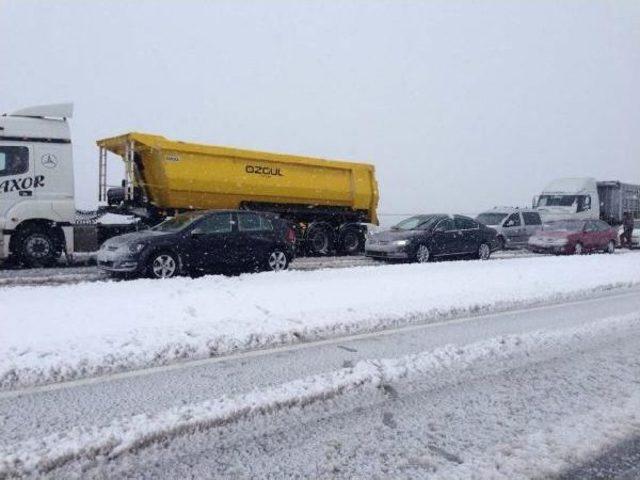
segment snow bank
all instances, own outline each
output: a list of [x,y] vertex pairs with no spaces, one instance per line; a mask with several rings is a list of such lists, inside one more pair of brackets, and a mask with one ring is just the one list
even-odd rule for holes
[[[19,475],[36,471],[46,472],[74,459],[93,459],[99,456],[111,458],[145,446],[153,442],[200,429],[219,426],[258,414],[270,413],[280,409],[301,406],[333,397],[366,386],[377,387],[406,378],[446,371],[454,374],[483,360],[497,360],[531,356],[541,351],[578,348],[586,342],[613,333],[620,336],[636,333],[640,314],[632,314],[550,332],[534,332],[529,334],[504,336],[465,345],[449,345],[430,351],[394,359],[362,361],[351,367],[236,396],[226,396],[195,404],[172,408],[152,415],[142,414],[115,420],[106,426],[76,427],[50,436],[35,438],[14,444],[0,451],[0,476]],[[610,432],[612,424],[619,427],[633,417],[640,402],[640,394],[613,409],[607,408],[607,413],[595,412],[587,418],[582,418],[586,437],[577,436],[571,443],[574,459],[599,447],[605,431]],[[513,467],[500,472],[507,474],[527,465],[536,465],[535,473],[540,474],[546,468],[558,468],[557,464],[541,464],[530,456],[536,452],[554,448],[553,431],[532,436],[524,457],[526,463],[518,462],[516,458],[506,459],[505,464]],[[480,466],[482,471],[493,470],[496,462],[489,457],[464,466],[452,476],[459,479],[464,472],[477,473]],[[562,458],[545,451],[546,458]],[[565,436],[570,429],[557,434]]]
[[304,272],[265,273],[236,277],[210,276],[198,279],[181,278],[165,281],[141,280],[126,282],[108,282],[46,287],[18,287],[0,290],[0,388],[6,389],[104,374],[129,369],[161,365],[180,359],[204,358],[236,351],[385,328],[415,322],[426,322],[469,312],[481,312],[588,295],[600,290],[640,283],[640,253],[624,255],[599,255],[576,257],[541,257],[491,261],[444,262],[422,265],[398,265]]

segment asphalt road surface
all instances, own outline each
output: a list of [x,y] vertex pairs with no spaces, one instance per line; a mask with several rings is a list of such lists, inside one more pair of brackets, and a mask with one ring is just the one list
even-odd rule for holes
[[[47,453],[42,447],[51,438],[78,438],[77,449],[66,455],[53,456],[30,471],[17,462],[4,475],[25,476],[29,473],[50,478],[445,478],[517,478],[535,478],[559,468],[567,474],[581,472],[609,450],[589,451],[600,442],[612,451],[623,452],[628,428],[640,435],[640,423],[620,419],[620,431],[609,428],[616,417],[608,418],[636,395],[640,380],[640,321],[591,332],[589,328],[640,312],[640,288],[608,292],[592,299],[457,320],[203,360],[97,378],[0,393],[0,450],[6,458]],[[257,391],[256,401],[268,401],[270,389],[327,372],[348,370],[366,359],[391,359],[435,351],[431,359],[438,368],[411,373],[411,369],[378,385],[364,385],[306,402],[294,402],[251,414],[231,415],[220,421],[192,422],[188,428],[167,428],[137,439],[132,448],[83,449],[81,433],[96,428],[106,436],[113,424],[127,425],[144,413],[150,425],[166,412],[217,399],[231,399]],[[616,475],[629,474],[628,461],[619,460]],[[448,353],[438,350],[449,344],[458,345]],[[540,331],[553,336],[535,337]]]

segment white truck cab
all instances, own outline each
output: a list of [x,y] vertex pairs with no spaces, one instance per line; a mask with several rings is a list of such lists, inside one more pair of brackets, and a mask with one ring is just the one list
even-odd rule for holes
[[73,104],[55,104],[27,108],[0,116],[0,232],[0,260],[4,260],[12,253],[29,266],[46,266],[51,264],[64,252],[73,252],[73,225],[76,213],[74,198],[74,177],[70,131],[67,119],[72,117]]
[[546,186],[539,196],[534,198],[532,207],[537,208],[544,222],[569,219],[600,219],[600,206],[598,194],[597,182],[594,178],[583,177],[581,178],[564,178],[556,179]]

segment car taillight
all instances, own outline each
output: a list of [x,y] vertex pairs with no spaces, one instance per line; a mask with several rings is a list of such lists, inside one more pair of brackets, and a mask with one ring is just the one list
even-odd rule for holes
[[296,236],[295,232],[293,228],[289,228],[287,231],[286,236],[286,241],[293,244],[296,240]]

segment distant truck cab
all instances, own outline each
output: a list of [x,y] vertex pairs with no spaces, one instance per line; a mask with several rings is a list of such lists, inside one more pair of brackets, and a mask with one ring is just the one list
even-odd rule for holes
[[553,181],[547,185],[539,196],[534,198],[533,205],[538,210],[544,222],[569,219],[599,219],[599,205],[596,179],[590,178],[562,178]]
[[555,180],[546,186],[540,195],[534,198],[533,205],[541,215],[544,222],[548,222],[560,220],[602,220],[612,225],[621,224],[624,212],[631,212],[635,219],[640,217],[640,185],[629,184],[616,181],[597,181],[593,178],[587,177],[580,178],[563,178]]

